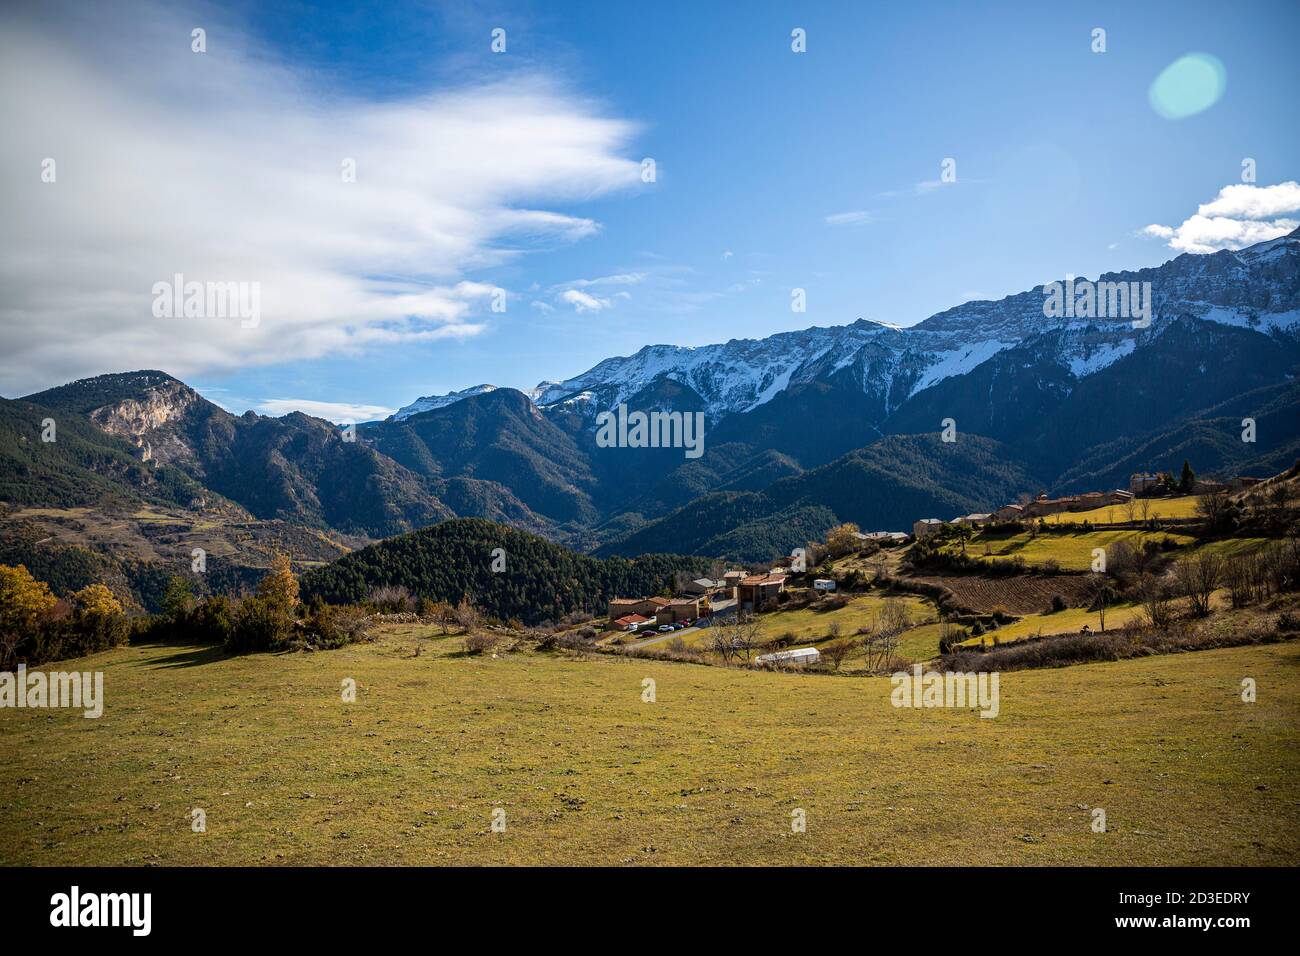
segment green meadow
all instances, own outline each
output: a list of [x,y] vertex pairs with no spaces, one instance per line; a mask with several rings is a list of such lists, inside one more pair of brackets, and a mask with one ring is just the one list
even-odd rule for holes
[[[458,640],[420,625],[387,626],[378,641],[327,652],[231,657],[206,646],[132,646],[57,666],[104,671],[105,712],[97,721],[66,710],[0,710],[0,863],[45,865],[256,864],[1077,864],[1295,865],[1300,859],[1300,643],[1254,646],[1001,675],[999,717],[982,720],[974,710],[894,708],[889,678],[786,674],[528,649],[470,658]],[[1258,702],[1243,703],[1239,687],[1246,676],[1258,682]],[[1092,808],[1105,809],[1107,832],[1092,832]],[[356,681],[356,702],[342,700],[343,680]],[[192,832],[195,808],[206,813],[206,832]],[[794,811],[804,811],[806,832],[792,831]]]

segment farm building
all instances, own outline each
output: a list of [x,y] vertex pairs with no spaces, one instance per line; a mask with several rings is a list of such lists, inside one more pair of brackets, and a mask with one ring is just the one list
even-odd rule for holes
[[653,615],[657,607],[650,598],[614,598],[608,604],[608,617],[612,622],[627,615]]
[[634,631],[642,625],[648,623],[653,619],[637,614],[629,614],[612,621],[612,625],[621,630],[628,631]]
[[657,611],[655,619],[658,625],[677,623],[681,621],[697,619],[700,615],[700,600],[696,598],[690,599],[682,598],[668,601]]
[[964,515],[954,519],[953,524],[961,525],[978,526],[988,524],[994,519],[992,513],[971,513],[973,514]]
[[890,531],[873,531],[871,532],[854,532],[854,537],[865,542],[874,542],[882,544],[893,543],[900,543],[904,541],[908,538],[908,534],[904,532]]
[[1159,477],[1156,473],[1134,473],[1130,479],[1129,491],[1134,495],[1139,494],[1157,484]]
[[757,656],[755,659],[756,663],[763,664],[771,663],[794,664],[802,665],[815,663],[820,660],[820,653],[818,649],[809,647],[782,651]]
[[708,594],[723,587],[725,582],[717,581],[707,578],[699,578],[691,581],[686,584],[683,589],[689,594],[702,595]]
[[943,526],[944,522],[939,519],[927,518],[915,522],[913,528],[913,533],[918,541],[936,532]]
[[768,601],[773,599],[784,590],[786,578],[785,574],[775,573],[771,573],[764,575],[751,575],[742,579],[739,584],[737,597],[742,607],[753,608],[760,607]]
[[643,616],[647,618],[656,614],[658,610],[668,603],[669,599],[655,596],[647,598],[615,598],[610,601],[608,607],[608,617],[612,622],[624,616],[633,614]]
[[830,579],[815,579],[813,583],[814,589],[822,591],[835,591],[837,586],[835,581]]

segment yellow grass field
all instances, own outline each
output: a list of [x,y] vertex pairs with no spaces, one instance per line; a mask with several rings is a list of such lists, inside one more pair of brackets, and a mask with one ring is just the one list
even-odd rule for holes
[[[851,596],[846,606],[837,610],[824,611],[811,608],[779,611],[757,615],[755,619],[760,626],[762,640],[768,640],[792,633],[799,643],[818,641],[829,635],[832,624],[838,624],[841,637],[852,637],[860,627],[871,626],[884,605],[886,598],[879,592]],[[932,603],[923,598],[912,595],[901,595],[894,598],[905,607],[910,621],[918,623],[924,620],[937,618],[937,612]]]
[[[1142,500],[1138,500],[1133,507],[1133,519],[1129,519],[1128,508],[1124,505],[1105,506],[1087,511],[1062,513],[1046,516],[1043,520],[1050,524],[1089,521],[1093,523],[1116,523],[1144,519]],[[1175,519],[1192,518],[1196,516],[1196,504],[1200,496],[1190,496],[1147,499],[1146,517],[1161,519]]]
[[[1059,612],[1030,614],[1021,619],[980,636],[962,642],[962,646],[984,645],[991,646],[995,636],[1001,644],[1043,635],[1078,633],[1085,624],[1095,632],[1101,632],[1100,613],[1080,608],[1067,608]],[[1141,618],[1141,606],[1134,604],[1120,604],[1107,608],[1105,623],[1108,630],[1118,629],[1130,621]]]
[[[430,628],[390,627],[378,642],[330,652],[232,657],[202,646],[125,647],[59,666],[103,671],[107,705],[98,721],[64,710],[0,710],[0,862],[7,864],[857,864],[1294,865],[1300,861],[1300,643],[1256,646],[1000,675],[1000,715],[990,721],[969,710],[894,708],[889,679],[777,674],[593,655],[586,660],[527,651],[465,658],[457,638],[430,638]],[[1240,701],[1242,676],[1258,681],[1258,702]],[[1091,832],[1092,807],[1106,809],[1108,832]],[[343,679],[357,681],[356,703],[340,700]],[[206,811],[206,833],[191,832],[193,808]],[[792,832],[791,814],[806,813],[807,832]],[[504,811],[505,832],[491,831],[496,809]],[[647,679],[654,681],[655,702],[643,700]]]
[[[1031,566],[1055,559],[1062,568],[1069,570],[1089,570],[1093,559],[1093,548],[1105,549],[1120,541],[1125,541],[1139,549],[1147,541],[1159,542],[1168,537],[1182,546],[1194,543],[1195,539],[1189,536],[1162,531],[1155,532],[1130,530],[1097,531],[1063,534],[1042,534],[1035,536],[1025,533],[1008,536],[979,533],[966,545],[966,554],[976,558],[992,561],[1007,558],[1021,557]],[[958,550],[957,546],[950,545],[948,550]]]

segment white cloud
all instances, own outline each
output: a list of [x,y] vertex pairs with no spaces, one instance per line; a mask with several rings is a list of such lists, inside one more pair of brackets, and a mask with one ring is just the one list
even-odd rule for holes
[[560,296],[561,300],[573,306],[576,312],[597,312],[610,307],[613,303],[608,299],[601,299],[576,289],[566,289]]
[[645,281],[647,274],[643,272],[623,273],[600,277],[593,279],[580,279],[560,284],[565,287],[578,288],[586,288],[595,286],[626,285],[636,285]]
[[[493,287],[468,277],[533,250],[580,239],[599,231],[598,223],[553,208],[639,185],[639,163],[622,155],[636,130],[537,75],[510,74],[508,80],[374,102],[323,91],[315,79],[285,67],[206,7],[202,14],[137,2],[101,6],[48,4],[0,8],[0,114],[7,118],[0,146],[0,287],[0,383],[8,395],[103,371],[156,367],[184,377],[396,343],[470,337],[485,329]],[[158,319],[151,314],[152,286],[180,272],[191,281],[259,283],[262,321],[243,329],[238,318]],[[190,52],[190,29],[201,21],[207,30],[208,53]],[[41,160],[56,160],[57,182],[41,182]],[[344,160],[356,162],[356,182],[341,181]]]
[[382,419],[394,413],[397,409],[374,405],[316,401],[303,399],[269,399],[259,403],[258,409],[269,415],[280,416],[296,411],[337,423],[352,423]]
[[869,210],[856,210],[827,215],[825,219],[826,224],[834,226],[839,225],[865,224],[875,221],[874,215]]
[[1198,212],[1176,227],[1157,224],[1148,225],[1142,231],[1142,235],[1166,240],[1170,248],[1189,253],[1211,253],[1221,250],[1234,250],[1286,235],[1300,226],[1300,220],[1281,218],[1284,214],[1300,212],[1300,185],[1293,180],[1269,186],[1259,186],[1251,184],[1234,184],[1223,187],[1215,199],[1198,207]]
[[1235,184],[1224,187],[1216,199],[1198,208],[1198,214],[1205,217],[1225,217],[1258,220],[1274,218],[1289,213],[1300,212],[1300,184],[1292,180],[1273,185],[1261,187],[1251,184]]

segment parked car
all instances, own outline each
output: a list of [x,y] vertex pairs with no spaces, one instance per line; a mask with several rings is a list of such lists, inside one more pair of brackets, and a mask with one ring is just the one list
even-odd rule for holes
[[662,633],[670,632],[674,629],[672,625],[666,624],[658,627],[658,631]]

